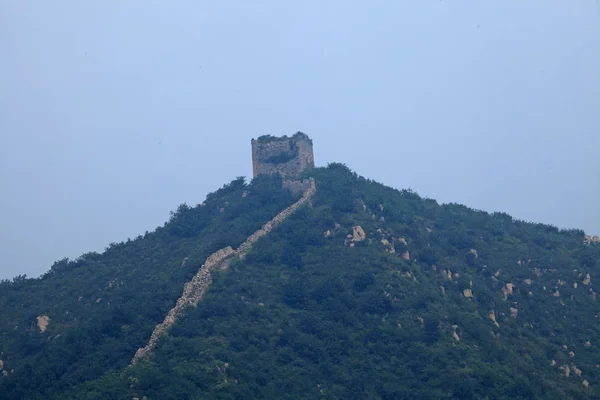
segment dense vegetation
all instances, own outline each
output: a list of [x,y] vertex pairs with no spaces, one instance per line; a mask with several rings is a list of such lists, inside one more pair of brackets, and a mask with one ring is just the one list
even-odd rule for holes
[[[57,399],[142,399],[228,399],[273,398],[374,399],[439,398],[540,399],[591,398],[598,396],[600,345],[598,305],[594,291],[600,248],[583,245],[583,232],[518,221],[503,213],[490,214],[455,204],[442,205],[409,191],[398,191],[358,176],[341,164],[311,170],[318,189],[311,206],[300,210],[269,235],[259,241],[247,258],[213,275],[213,284],[197,308],[190,308],[148,360],[130,369],[125,368],[138,347],[144,346],[152,330],[174,304],[183,287],[210,253],[227,245],[238,246],[247,236],[296,199],[280,188],[281,178],[262,176],[247,185],[241,177],[208,196],[203,206],[180,206],[163,227],[125,243],[113,244],[102,254],[88,253],[73,261],[62,260],[40,279],[17,278],[0,284],[0,358],[7,376],[0,378],[0,398]],[[46,332],[40,332],[35,318],[44,314],[51,318]],[[365,240],[352,240],[355,225],[367,232]]]
[[298,156],[298,151],[297,147],[292,144],[291,145],[288,151],[282,151],[271,156],[264,160],[265,163],[276,164],[283,164],[288,162],[292,160]]

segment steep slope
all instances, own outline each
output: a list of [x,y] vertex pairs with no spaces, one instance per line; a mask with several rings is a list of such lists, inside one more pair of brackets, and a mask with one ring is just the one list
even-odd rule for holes
[[[204,207],[181,207],[168,224],[144,238],[112,247],[102,255],[84,256],[82,262],[60,263],[44,278],[2,284],[0,306],[9,313],[0,315],[2,369],[10,373],[0,381],[1,398],[151,399],[214,398],[232,399],[263,398],[399,399],[406,398],[500,398],[547,399],[592,398],[598,397],[600,342],[599,310],[594,287],[598,274],[599,245],[584,244],[584,232],[516,221],[502,213],[489,214],[454,204],[440,206],[409,191],[398,191],[357,176],[340,164],[312,171],[318,189],[309,206],[304,206],[256,242],[245,258],[229,261],[227,270],[213,269],[211,283],[196,307],[187,307],[150,354],[131,368],[125,368],[136,350],[145,345],[153,329],[173,307],[182,290],[210,254],[226,246],[239,247],[245,238],[298,199],[279,189],[281,182],[273,177],[260,177],[247,186],[239,179],[209,197]],[[39,330],[37,316],[49,316],[45,332]]]
[[299,200],[276,215],[273,219],[269,221],[258,230],[252,234],[242,243],[238,249],[234,250],[229,246],[219,250],[209,256],[206,261],[200,268],[195,276],[190,281],[185,284],[182,296],[178,299],[176,305],[170,310],[162,323],[156,326],[147,345],[137,351],[130,365],[134,365],[140,360],[146,357],[151,350],[156,346],[160,337],[168,333],[168,331],[175,323],[177,319],[187,306],[196,306],[212,282],[211,275],[215,268],[226,269],[229,263],[232,259],[244,259],[253,246],[259,239],[268,234],[276,227],[309,201],[316,191],[314,180],[311,180],[311,186],[305,190],[302,196]]
[[[173,213],[169,222],[152,232],[123,243],[112,243],[103,254],[87,253],[73,261],[62,260],[54,264],[49,272],[39,279],[18,278],[0,283],[0,363],[4,379],[0,378],[0,398],[64,398],[60,394],[64,389],[101,376],[110,371],[120,371],[126,367],[137,349],[146,343],[155,326],[162,321],[182,292],[183,285],[195,275],[207,256],[226,245],[238,246],[253,232],[297,199],[288,192],[281,191],[281,178],[262,176],[247,186],[240,177],[209,196],[203,204],[193,208],[183,205]],[[38,325],[38,319],[47,324],[42,331]]]

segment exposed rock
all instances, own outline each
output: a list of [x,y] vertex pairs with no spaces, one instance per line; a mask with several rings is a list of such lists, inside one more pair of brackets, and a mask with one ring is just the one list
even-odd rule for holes
[[469,252],[469,253],[474,254],[474,258],[477,259],[478,259],[479,255],[478,257],[478,253],[477,250],[471,248]]
[[584,346],[587,347],[591,347],[591,342],[588,340],[587,340]]
[[572,351],[570,351],[569,354],[570,357],[574,357],[575,355],[576,354]]
[[514,287],[513,283],[506,283],[504,287],[503,286],[502,291],[504,295],[504,300],[506,300],[508,296],[513,294],[513,287]]
[[573,364],[572,366],[571,364],[571,369],[575,375],[580,376],[582,375],[582,371],[578,368],[577,367],[577,366]]
[[565,377],[569,377],[570,375],[570,367],[567,365],[563,365],[565,366],[560,367],[560,370],[564,372]]
[[529,279],[525,279],[523,282],[527,285],[531,285],[532,284],[532,280],[528,278]]
[[573,289],[574,287],[576,289],[578,286],[577,282],[576,281],[573,285]]
[[444,286],[440,286],[440,289],[443,295],[445,295],[445,290]]
[[496,319],[496,315],[494,310],[492,310],[488,315],[488,316],[492,321],[497,328],[501,327],[500,326]]
[[395,253],[395,248],[393,242],[391,242],[385,238],[383,238],[382,237],[381,242],[386,248],[386,252]]
[[470,289],[464,289],[463,292],[464,297],[467,298],[471,298],[473,297],[472,290]]
[[510,313],[512,317],[517,318],[518,314],[518,309],[511,307],[510,309]]
[[460,338],[456,331],[457,330],[455,330],[452,335],[453,337],[457,342],[460,341]]
[[408,244],[405,238],[403,237],[402,237],[398,239],[398,241],[406,246],[408,246]]
[[331,230],[326,230],[328,231],[324,232],[324,237],[330,237],[332,234]]
[[551,360],[551,366],[555,366],[556,365],[556,361],[555,360]]
[[0,369],[1,371],[4,367],[4,363],[3,360],[0,360]]
[[354,242],[358,242],[363,241],[366,237],[366,235],[362,227],[360,226],[356,226],[354,227],[353,228],[353,234],[352,239]]
[[402,254],[402,258],[405,260],[410,260],[410,254],[408,250],[407,250]]
[[422,323],[420,324],[424,325],[424,320],[421,316],[417,316],[417,319]]
[[426,231],[429,233],[433,232],[432,231],[432,229],[428,227],[425,227]]
[[589,382],[587,380],[583,380],[582,384],[584,387],[585,388],[589,388]]
[[585,285],[589,285],[591,281],[591,278],[589,273],[588,272],[585,278],[582,283]]
[[553,296],[556,297],[560,297],[560,293],[558,289],[555,289],[554,293],[553,291]]
[[50,319],[48,316],[44,315],[37,317],[37,325],[41,332],[45,332],[49,324],[50,320]]
[[494,275],[497,279],[500,275],[501,270],[497,270],[494,274]]

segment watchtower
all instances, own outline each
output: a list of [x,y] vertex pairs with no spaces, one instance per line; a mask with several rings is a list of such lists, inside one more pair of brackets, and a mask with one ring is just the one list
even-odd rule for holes
[[291,137],[277,137],[266,135],[251,140],[252,150],[253,173],[254,177],[261,174],[273,174],[277,173],[287,178],[293,178],[297,176],[306,169],[314,168],[313,142],[305,133],[298,132]]

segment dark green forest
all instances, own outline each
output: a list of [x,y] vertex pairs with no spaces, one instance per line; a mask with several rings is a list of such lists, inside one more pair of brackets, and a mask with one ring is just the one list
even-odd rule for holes
[[[127,368],[135,351],[146,344],[155,325],[159,324],[181,294],[184,283],[190,280],[211,253],[228,245],[235,247],[300,196],[281,189],[281,177],[262,175],[247,183],[241,176],[210,195],[198,206],[179,205],[164,225],[126,242],[110,244],[103,253],[87,253],[74,260],[59,260],[40,279],[23,276],[0,282],[0,399],[14,399],[350,399],[592,399],[600,396],[600,311],[594,288],[599,275],[600,245],[584,245],[584,232],[515,220],[505,213],[487,213],[456,204],[441,205],[409,190],[396,190],[359,176],[340,163],[310,171],[318,190],[313,200],[256,243],[246,258],[212,274],[212,285],[197,307],[189,307],[147,360]],[[48,326],[41,330],[38,317],[48,317]]]

